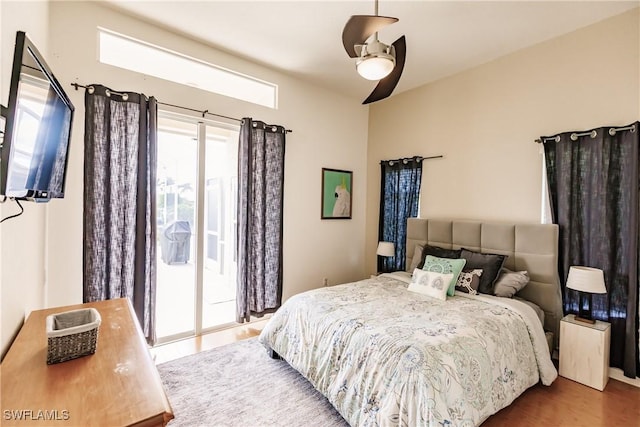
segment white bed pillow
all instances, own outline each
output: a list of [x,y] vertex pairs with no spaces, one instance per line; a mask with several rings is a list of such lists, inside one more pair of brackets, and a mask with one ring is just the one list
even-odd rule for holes
[[450,283],[453,278],[453,274],[446,274],[422,270],[416,268],[414,270],[411,282],[408,287],[408,290],[414,292],[419,293],[442,300],[446,300],[447,292]]

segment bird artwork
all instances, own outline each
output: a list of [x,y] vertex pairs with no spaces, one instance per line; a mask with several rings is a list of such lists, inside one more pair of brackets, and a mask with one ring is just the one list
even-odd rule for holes
[[324,168],[322,170],[322,186],[321,219],[351,219],[352,211],[352,172],[343,170]]
[[343,183],[335,187],[335,202],[332,213],[334,217],[349,217],[351,213],[351,197],[346,185],[346,181],[343,177]]

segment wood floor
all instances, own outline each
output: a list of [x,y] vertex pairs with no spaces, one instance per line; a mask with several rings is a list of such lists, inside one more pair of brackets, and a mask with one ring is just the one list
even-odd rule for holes
[[251,338],[259,335],[267,320],[265,319],[247,324],[205,334],[201,336],[177,341],[170,343],[157,346],[150,350],[156,364],[162,363],[182,357],[245,339]]
[[[610,427],[616,426],[627,427],[640,427],[640,388],[611,379],[603,392],[599,391],[564,378],[560,377],[549,387],[537,385],[526,391],[509,406],[491,417],[483,423],[483,427]],[[159,346],[151,350],[157,363],[163,362],[259,335],[266,321],[261,321],[212,333],[199,337]]]
[[608,427],[613,426],[640,427],[640,388],[611,379],[603,392],[591,388],[559,376],[550,387],[546,387],[539,384],[526,391],[509,406],[500,411],[483,423],[483,427],[511,426],[526,427],[532,426],[559,427]]

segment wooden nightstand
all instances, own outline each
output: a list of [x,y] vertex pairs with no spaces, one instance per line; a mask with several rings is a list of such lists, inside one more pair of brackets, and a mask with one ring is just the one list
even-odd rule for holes
[[563,318],[560,325],[560,351],[559,374],[564,377],[602,391],[605,387],[609,379],[610,323],[598,321],[593,325],[575,320],[575,315],[571,314]]

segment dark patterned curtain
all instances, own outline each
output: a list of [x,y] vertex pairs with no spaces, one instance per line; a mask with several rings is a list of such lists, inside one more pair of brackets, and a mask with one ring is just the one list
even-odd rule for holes
[[378,257],[378,272],[400,271],[405,269],[406,239],[406,220],[410,217],[414,217],[418,215],[423,158],[418,156],[411,158],[381,161],[381,185],[379,231],[379,240],[393,242],[395,246],[395,257]]
[[237,262],[238,270],[237,275],[236,318],[239,323],[250,320],[250,316],[262,317],[266,313],[274,312],[280,307],[282,298],[282,273],[283,201],[285,142],[286,131],[283,127],[270,125],[244,117],[241,125],[239,141],[238,172],[238,224],[237,239],[238,245]]
[[564,313],[577,313],[579,308],[579,297],[576,291],[565,288],[564,283],[571,265],[596,267],[604,271],[607,294],[593,294],[592,318],[611,323],[611,342],[610,365],[623,369],[626,376],[634,378],[640,371],[640,363],[638,357],[638,281],[639,255],[638,251],[639,227],[639,121],[629,130],[615,130],[605,127],[583,132],[569,132],[549,137],[543,137],[550,198],[554,222],[560,225],[559,272],[563,283]]
[[156,274],[155,239],[156,228],[155,203],[157,120],[157,107],[155,98],[147,99],[144,95],[130,92],[122,93],[112,91],[102,85],[90,85],[85,92],[84,224],[84,302],[90,302],[125,297],[130,298],[147,341],[152,344],[155,340],[155,310]]

